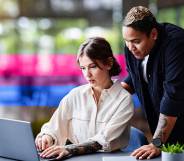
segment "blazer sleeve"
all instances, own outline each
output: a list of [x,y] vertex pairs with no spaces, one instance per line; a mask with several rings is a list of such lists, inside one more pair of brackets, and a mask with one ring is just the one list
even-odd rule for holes
[[129,66],[129,59],[131,59],[127,57],[131,57],[128,55],[131,54],[127,47],[125,45],[125,53],[126,65],[126,69],[128,74],[127,77],[124,78],[123,82],[127,83],[131,88],[134,92],[134,88],[131,76]]
[[184,101],[184,54],[184,43],[183,38],[182,40],[172,41],[168,44],[166,51],[165,62],[165,80],[163,84],[164,91],[160,106],[160,112],[167,115],[172,116],[179,116],[179,115],[184,113],[184,107],[183,109]]

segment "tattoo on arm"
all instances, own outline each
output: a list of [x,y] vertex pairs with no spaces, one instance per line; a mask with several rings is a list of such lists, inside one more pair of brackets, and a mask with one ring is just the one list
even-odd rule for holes
[[75,155],[85,154],[89,153],[93,153],[101,149],[102,149],[102,147],[98,142],[94,141],[89,141],[89,142],[78,144],[74,144],[66,145],[65,148],[68,152],[69,151],[70,154]]
[[178,117],[167,116],[163,114],[160,114],[158,123],[157,128],[154,134],[153,138],[160,138],[163,143],[165,143],[167,140],[176,122],[177,118]]

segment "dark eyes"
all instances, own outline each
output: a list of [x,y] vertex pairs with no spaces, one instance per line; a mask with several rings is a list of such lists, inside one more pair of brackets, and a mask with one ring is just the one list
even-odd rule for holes
[[81,65],[80,69],[82,70],[85,70],[86,68],[90,69],[91,68],[96,68],[98,66],[96,64],[92,64],[94,65],[90,65],[89,67],[82,67]]
[[137,44],[141,43],[139,42],[141,41],[135,41],[132,43]]
[[80,67],[81,71],[82,70],[86,69],[84,67]]
[[88,67],[90,68],[96,68],[98,66],[95,64],[90,66]]
[[140,40],[135,40],[130,42],[126,41],[126,44],[130,44],[128,43],[135,44],[139,44],[140,42]]

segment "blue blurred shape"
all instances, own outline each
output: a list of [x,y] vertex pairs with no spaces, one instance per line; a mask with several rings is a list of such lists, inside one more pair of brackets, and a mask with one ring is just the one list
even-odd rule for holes
[[136,108],[140,108],[141,106],[138,96],[135,94],[133,94],[132,97],[135,109]]
[[146,137],[142,131],[137,128],[136,128],[132,126],[130,132],[130,137],[128,146],[126,148],[122,148],[121,151],[126,152],[131,152],[140,147],[143,145],[149,144],[148,143],[147,139]]
[[21,96],[22,98],[21,93],[20,86],[0,86],[0,106],[20,106],[22,105]]
[[57,85],[59,86],[50,86],[49,89],[49,94],[48,99],[47,106],[52,107],[57,107],[59,104],[62,98],[71,90],[75,87],[77,86],[73,85],[65,85],[61,86]]
[[62,85],[42,86],[22,86],[16,85],[14,86],[0,86],[0,106],[5,106],[3,107],[10,106],[39,106],[56,107],[58,106],[60,101],[69,91],[75,87],[77,86],[75,85]]
[[[78,85],[74,85],[70,84],[72,85],[42,85],[32,86],[24,85],[26,86],[21,85],[5,86],[0,86],[0,106],[39,106],[56,107],[58,106],[61,99],[72,89]],[[141,106],[138,98],[137,95],[134,94],[132,97],[135,108],[139,108]]]

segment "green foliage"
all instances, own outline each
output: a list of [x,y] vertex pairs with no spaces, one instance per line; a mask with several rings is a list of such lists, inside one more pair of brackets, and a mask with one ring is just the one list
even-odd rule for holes
[[162,151],[172,153],[180,153],[184,152],[184,144],[178,144],[180,143],[173,144],[169,144],[169,143],[165,145],[163,143],[163,146],[161,148]]
[[158,21],[161,22],[169,22],[175,24],[176,24],[176,10],[173,8],[165,8],[167,9],[163,9],[159,10],[157,17]]
[[58,34],[55,38],[55,43],[56,51],[54,52],[58,53],[71,54],[76,54],[81,43],[85,40],[84,36],[82,36],[77,39],[71,39],[64,37],[62,34]]
[[52,23],[54,23],[55,30],[60,30],[60,31],[68,28],[75,27],[79,28],[84,29],[88,26],[89,26],[88,22],[84,19],[67,19],[67,18],[65,19],[61,18],[63,19],[56,20]]
[[[174,7],[159,9],[156,18],[157,16],[157,20],[160,22],[167,22],[175,24],[181,27],[184,27],[184,20],[183,22],[184,14],[184,6],[177,6],[179,7]],[[180,19],[177,19],[178,18]]]
[[[76,54],[81,43],[85,41],[89,36],[94,36],[99,34],[107,39],[111,45],[112,49],[115,54],[118,54],[122,52],[123,45],[123,41],[121,31],[121,27],[117,26],[113,26],[112,28],[101,27],[99,26],[97,27],[101,29],[100,33],[98,30],[93,30],[93,26],[89,26],[88,22],[84,19],[42,19],[33,19],[27,18],[26,21],[29,25],[27,27],[26,24],[22,27],[17,20],[5,20],[0,22],[0,54],[9,54],[24,53],[28,54],[35,53],[56,53],[61,54],[59,53],[70,54]],[[51,24],[49,26],[43,24],[47,24]],[[44,26],[48,26],[45,29]]]

